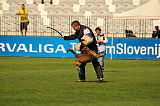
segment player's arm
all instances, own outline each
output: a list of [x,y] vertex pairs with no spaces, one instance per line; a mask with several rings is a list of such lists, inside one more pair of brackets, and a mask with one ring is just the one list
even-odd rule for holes
[[84,34],[82,38],[80,39],[84,41],[81,42],[84,43],[86,45],[88,45],[92,43],[93,41],[93,37],[89,29],[87,27],[83,32]]
[[103,43],[106,44],[108,43],[108,41],[107,37],[103,34],[104,38]]
[[21,15],[28,15],[28,10],[26,10],[28,9],[24,10],[23,14],[22,12]]
[[18,10],[16,14],[17,15],[21,15],[20,10]]
[[27,9],[25,13],[21,13],[19,9],[17,13],[15,14],[17,15],[28,15],[28,11]]
[[17,12],[16,15],[21,15],[21,14]]
[[75,33],[70,36],[62,36],[62,39],[67,40],[73,40],[77,38],[76,33]]
[[26,9],[25,13],[22,15],[28,15],[28,9]]

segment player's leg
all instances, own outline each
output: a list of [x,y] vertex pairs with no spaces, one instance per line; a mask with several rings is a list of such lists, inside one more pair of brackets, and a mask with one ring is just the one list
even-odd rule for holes
[[21,35],[23,36],[23,23],[21,21],[20,26]]
[[[103,75],[102,68],[97,59],[94,59],[92,62],[92,64],[97,75],[98,80],[103,81]],[[93,51],[97,54],[98,54],[98,49],[94,49]]]
[[99,61],[102,68],[102,71],[104,71],[104,61],[105,53],[101,52],[103,53],[99,53],[104,56],[100,57],[99,56]]
[[25,32],[25,36],[26,36],[27,30],[28,22],[25,22],[24,25]]
[[104,55],[102,58],[102,64],[101,65],[103,73],[104,71]]
[[97,75],[98,80],[103,81],[103,75],[102,68],[97,59],[94,59],[92,62],[94,69]]
[[99,61],[102,68],[102,71],[104,71],[104,59],[106,52],[107,51],[102,51],[104,52],[100,52],[99,54],[104,56],[100,57],[99,56]]
[[102,68],[102,71],[104,71],[104,57],[99,57],[98,60],[99,58],[99,62]]
[[85,68],[86,64],[82,64],[80,67],[79,74],[79,79],[81,82],[85,82],[86,81],[85,72]]

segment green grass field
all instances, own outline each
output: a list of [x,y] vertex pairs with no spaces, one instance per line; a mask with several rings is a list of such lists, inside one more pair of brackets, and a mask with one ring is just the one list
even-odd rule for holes
[[76,82],[78,79],[78,75],[74,65],[74,59],[62,58],[28,58],[6,57],[0,57],[0,106],[160,106],[160,61],[148,60],[105,60],[105,64],[104,81],[103,83],[98,83],[97,80],[96,75],[91,64],[87,64],[86,71],[87,82]]

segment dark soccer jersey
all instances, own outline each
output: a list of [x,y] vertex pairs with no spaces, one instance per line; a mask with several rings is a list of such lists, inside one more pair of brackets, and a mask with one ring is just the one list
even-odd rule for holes
[[76,31],[75,33],[70,36],[66,36],[65,35],[64,40],[73,40],[77,38],[78,38],[79,42],[83,41],[80,39],[84,36],[82,35],[87,35],[93,37],[93,42],[90,44],[86,46],[88,47],[92,50],[97,50],[97,47],[96,43],[97,43],[93,32],[92,31],[89,27],[82,25],[80,26],[80,30]]

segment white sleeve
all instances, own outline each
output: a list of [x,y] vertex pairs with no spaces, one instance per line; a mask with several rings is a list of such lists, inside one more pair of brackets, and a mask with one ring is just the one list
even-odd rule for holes
[[108,43],[108,40],[106,36],[104,35],[105,40],[104,38],[103,43],[106,44]]

